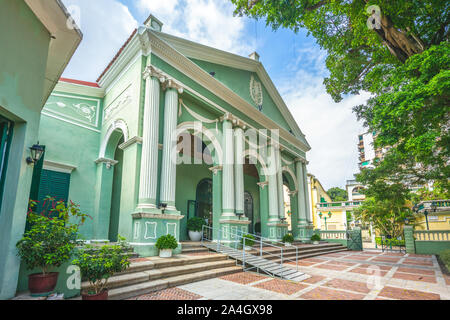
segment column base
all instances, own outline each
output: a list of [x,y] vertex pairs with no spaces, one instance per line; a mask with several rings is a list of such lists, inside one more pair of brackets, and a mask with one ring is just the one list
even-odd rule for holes
[[251,222],[246,218],[241,218],[240,220],[236,219],[228,219],[231,217],[224,217],[219,221],[220,225],[219,227],[220,229],[220,239],[219,236],[219,232],[215,235],[213,237],[216,242],[219,238],[222,245],[226,245],[232,247],[239,247],[241,243],[241,235],[248,233],[248,226]]
[[269,241],[276,241],[281,242],[282,239],[287,232],[288,234],[288,228],[289,224],[288,223],[274,222],[269,222],[267,223],[269,235]]
[[[154,256],[159,255],[159,251],[155,246],[157,239],[163,235],[172,234],[179,242],[180,224],[180,220],[185,216],[174,214],[161,214],[159,210],[159,213],[153,213],[141,212],[132,214],[133,224],[132,228],[133,232],[132,241],[130,241],[130,245],[132,245],[136,253],[143,257]],[[181,253],[181,245],[180,242],[178,246],[173,252],[173,254],[177,254]]]

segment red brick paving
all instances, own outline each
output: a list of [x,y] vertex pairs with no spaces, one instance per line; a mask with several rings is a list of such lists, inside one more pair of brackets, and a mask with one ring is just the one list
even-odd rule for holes
[[307,259],[302,259],[299,261],[310,262],[319,263],[327,261],[329,259],[325,259],[311,258],[305,258]]
[[440,295],[432,293],[423,292],[421,291],[404,289],[385,286],[379,294],[379,296],[391,298],[395,299],[410,300],[440,300]]
[[385,262],[394,263],[398,263],[400,260],[401,259],[390,257],[377,257],[373,259],[370,261]]
[[325,279],[326,277],[321,276],[317,275],[312,275],[311,277],[300,282],[304,283],[313,284],[314,284],[319,282]]
[[331,270],[342,271],[348,268],[348,266],[343,266],[331,264],[321,264],[323,265],[318,265],[313,268],[316,268],[327,269]]
[[393,268],[391,266],[387,266],[371,264],[362,264],[358,267],[361,268],[369,268],[378,269],[378,268],[385,271],[389,271]]
[[366,294],[370,292],[370,289],[368,288],[366,283],[362,282],[338,279],[334,279],[330,281],[328,281],[325,285],[325,286],[338,289],[343,289],[351,291],[360,293],[364,293]]
[[370,256],[356,255],[351,255],[353,256],[345,257],[345,259],[356,260],[367,260],[371,258]]
[[126,300],[196,300],[202,298],[202,296],[198,295],[182,289],[174,287],[176,288],[171,288],[159,291],[154,292],[136,297],[128,299]]
[[340,291],[322,287],[318,287],[300,296],[300,298],[311,300],[362,300],[364,297],[364,295],[359,294]]
[[260,283],[253,286],[259,288],[276,292],[284,294],[291,295],[295,293],[308,287],[309,286],[301,283],[297,283],[291,282],[284,280],[274,279],[272,280]]
[[408,259],[407,259],[402,263],[407,265],[411,265],[428,266],[433,266],[433,263],[430,261],[419,261]]
[[347,262],[341,261],[337,261],[333,260],[326,263],[328,265],[330,264],[337,265],[350,267],[351,266],[355,266],[358,264],[356,263]]
[[359,268],[360,267],[350,270],[350,272],[362,274],[367,275],[374,275],[382,277],[386,275],[389,272],[387,271],[379,270],[378,272],[377,270],[370,268]]
[[404,273],[400,272],[396,272],[393,276],[393,278],[406,280],[410,280],[417,281],[433,283],[437,283],[436,278],[431,276],[423,276],[418,274]]
[[238,273],[227,275],[220,277],[220,279],[226,280],[241,284],[247,284],[262,280],[268,278],[265,276],[259,275],[252,273],[245,272],[242,272]]
[[397,270],[397,271],[407,273],[411,273],[425,275],[435,275],[435,272],[432,270],[420,269],[403,267],[399,267]]

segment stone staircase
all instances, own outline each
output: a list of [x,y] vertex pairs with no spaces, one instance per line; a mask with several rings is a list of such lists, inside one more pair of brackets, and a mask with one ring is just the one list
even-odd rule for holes
[[[118,300],[125,299],[180,285],[222,276],[242,271],[242,267],[236,265],[235,261],[228,259],[226,255],[211,253],[202,255],[177,255],[170,258],[162,258],[156,257],[133,259],[130,266],[124,273],[116,274],[108,280],[109,300]],[[82,289],[87,288],[88,282],[82,282]]]
[[202,243],[200,241],[196,242],[192,241],[187,241],[185,242],[180,242],[182,246],[182,254],[200,254],[207,253],[209,250],[203,246],[202,247]]
[[[285,260],[289,259],[295,261],[296,257],[296,247],[298,247],[298,260],[322,255],[327,254],[345,251],[348,251],[347,247],[341,245],[343,244],[322,242],[316,245],[310,244],[303,244],[298,242],[294,242],[292,246],[283,246],[283,257]],[[279,263],[281,259],[278,256],[280,255],[280,249],[268,246],[263,247],[263,252],[262,257],[268,260],[272,260]],[[259,247],[255,245],[252,250],[248,252],[254,255],[260,255]],[[273,254],[275,254],[279,255],[277,256]]]

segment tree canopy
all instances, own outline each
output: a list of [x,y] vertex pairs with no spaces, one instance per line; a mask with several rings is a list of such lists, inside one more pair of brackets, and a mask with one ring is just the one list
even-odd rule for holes
[[333,187],[328,190],[327,193],[333,201],[346,201],[348,197],[347,198],[347,193],[344,189],[337,187]]
[[450,47],[449,42],[450,2],[438,0],[243,0],[231,0],[236,6],[235,14],[266,19],[267,24],[276,29],[282,27],[297,31],[303,27],[314,37],[321,48],[327,51],[326,65],[330,74],[323,80],[328,92],[337,103],[347,94],[357,94],[364,90],[373,94],[367,103],[353,108],[356,115],[370,130],[378,133],[375,143],[376,147],[390,147],[386,157],[375,169],[379,176],[395,180],[394,183],[438,181],[448,186],[450,155],[450,103],[449,99],[450,85]]

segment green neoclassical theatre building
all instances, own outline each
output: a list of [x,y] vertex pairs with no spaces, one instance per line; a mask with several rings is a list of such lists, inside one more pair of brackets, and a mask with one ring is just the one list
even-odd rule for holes
[[[162,23],[151,15],[143,26],[134,32],[94,84],[64,79],[59,82],[42,111],[39,141],[46,148],[37,195],[41,197],[47,193],[79,203],[82,209],[93,216],[92,222],[85,225],[82,232],[86,239],[116,241],[119,233],[134,245],[135,251],[144,256],[157,255],[154,245],[159,236],[170,233],[180,241],[189,239],[186,224],[189,217],[198,216],[205,218],[215,231],[222,230],[224,242],[236,230],[261,234],[271,239],[281,239],[288,227],[284,219],[284,199],[283,184],[289,188],[293,211],[292,232],[299,239],[305,239],[310,225],[306,176],[306,153],[310,148],[305,138],[260,62],[256,53],[249,58],[245,58],[162,33]],[[274,137],[271,129],[278,129],[278,135]],[[260,147],[268,152],[258,151]]]
[[[297,240],[308,240],[312,232],[307,183],[306,153],[311,148],[255,53],[246,58],[163,33],[161,22],[151,15],[143,26],[134,31],[95,83],[60,78],[40,113],[37,130],[22,147],[24,151],[38,140],[46,152],[34,166],[23,165],[29,176],[29,184],[20,189],[23,198],[41,200],[48,195],[60,199],[73,201],[93,217],[83,225],[81,231],[84,239],[94,241],[116,241],[119,234],[127,239],[141,256],[158,255],[154,245],[158,237],[170,233],[180,241],[188,240],[187,219],[196,216],[206,218],[216,239],[220,229],[222,242],[234,242],[231,233],[238,231],[255,233],[274,240],[280,240],[289,228],[285,218],[285,194],[289,195],[291,206],[291,230]],[[26,226],[22,221],[16,225],[14,241],[10,241],[9,254],[13,254],[14,245]],[[25,220],[26,200],[22,207]],[[284,193],[283,186],[287,186],[290,192]]]

